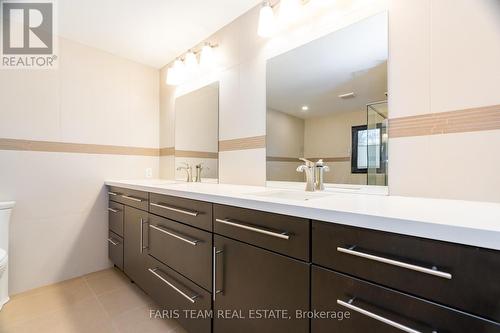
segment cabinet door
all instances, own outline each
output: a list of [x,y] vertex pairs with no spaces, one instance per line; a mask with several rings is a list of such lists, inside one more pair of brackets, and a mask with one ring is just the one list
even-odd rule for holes
[[[309,311],[309,265],[300,261],[221,236],[214,235],[215,269],[214,281],[217,292],[214,304],[214,333],[267,333],[294,332],[303,333],[309,331],[309,320],[296,319],[296,311]],[[286,318],[278,319],[257,319],[259,310],[260,315],[266,315],[265,311],[273,310],[269,315],[283,316],[282,309],[287,311]]]
[[134,208],[125,206],[124,211],[124,271],[129,277],[133,281],[143,289],[149,278],[149,277],[146,271],[146,265],[148,237],[148,229],[147,225],[148,219],[148,213]]

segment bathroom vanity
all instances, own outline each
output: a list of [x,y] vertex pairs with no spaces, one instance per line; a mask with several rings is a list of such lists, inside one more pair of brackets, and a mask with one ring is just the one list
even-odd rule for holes
[[330,193],[316,197],[310,196],[300,199],[301,192],[292,190],[286,198],[275,189],[248,186],[140,181],[109,181],[107,190],[109,198],[109,257],[133,281],[153,298],[163,309],[178,313],[170,313],[190,332],[313,332],[500,332],[500,209],[498,204],[479,203],[444,200]]

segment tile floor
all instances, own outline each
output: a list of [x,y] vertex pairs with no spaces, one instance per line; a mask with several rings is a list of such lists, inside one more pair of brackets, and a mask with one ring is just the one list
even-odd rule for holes
[[113,268],[93,273],[56,284],[39,288],[13,296],[0,312],[0,332],[5,333],[107,333],[153,333],[157,332],[170,333],[187,333],[174,320],[150,319],[149,310],[155,308],[153,301],[141,290],[133,284],[118,270]]

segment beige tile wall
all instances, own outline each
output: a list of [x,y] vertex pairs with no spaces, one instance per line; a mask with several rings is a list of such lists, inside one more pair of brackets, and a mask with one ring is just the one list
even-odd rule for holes
[[[257,37],[258,6],[216,33],[209,40],[220,44],[218,51],[222,57],[221,73],[211,80],[220,80],[220,136],[222,140],[265,135],[265,63],[267,59],[340,28],[360,18],[388,7],[390,48],[388,65],[389,79],[389,118],[396,118],[500,104],[498,85],[500,81],[500,3],[496,0],[389,0],[369,2],[373,6],[334,17],[324,14],[270,40]],[[483,170],[500,169],[500,163],[490,152],[497,150],[499,130],[422,137],[390,138],[389,185],[391,195],[438,197],[500,202],[500,195],[497,189],[500,176]],[[263,185],[265,180],[265,151],[261,149],[223,152],[219,161],[221,182]],[[162,99],[167,102],[161,109],[162,119],[167,119],[174,94],[171,89],[161,82]],[[178,88],[184,91],[203,84],[201,80]],[[170,124],[162,123],[161,132],[168,131]],[[477,154],[478,143],[483,154]],[[169,167],[162,163],[162,170]]]
[[[108,267],[110,263],[107,257],[107,203],[103,183],[107,178],[144,178],[146,168],[152,168],[154,176],[158,176],[159,156],[151,156],[78,153],[78,149],[113,150],[102,145],[148,148],[144,152],[155,152],[159,146],[159,75],[158,70],[64,39],[60,39],[59,69],[55,70],[0,70],[0,138],[93,144],[97,146],[69,146],[71,153],[6,150],[0,150],[0,200],[15,200],[17,204],[12,215],[10,238],[10,287],[12,294]],[[68,147],[53,143],[50,147]]]
[[[390,25],[389,110],[390,118],[394,118],[467,109],[500,104],[498,85],[500,78],[500,3],[495,0],[437,0],[397,1],[390,1]],[[500,176],[494,170],[500,169],[500,161],[494,152],[498,149],[500,130],[483,131],[416,137],[400,137],[389,140],[389,186],[391,194],[500,202],[500,193],[497,189],[500,183]]]

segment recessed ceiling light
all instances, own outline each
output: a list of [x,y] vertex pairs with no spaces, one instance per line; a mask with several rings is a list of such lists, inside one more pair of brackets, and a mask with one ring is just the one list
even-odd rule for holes
[[302,106],[301,110],[302,108],[302,111],[308,111],[309,109],[310,108],[306,105]]

